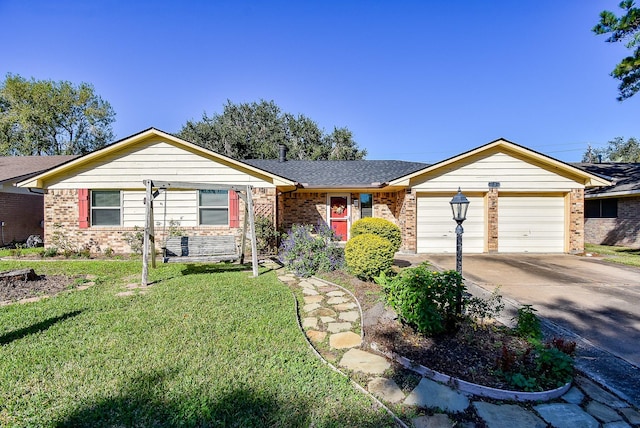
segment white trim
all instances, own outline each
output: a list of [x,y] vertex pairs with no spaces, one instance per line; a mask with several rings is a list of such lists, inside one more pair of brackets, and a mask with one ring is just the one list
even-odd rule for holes
[[[89,210],[88,214],[89,218],[89,227],[93,227],[97,228],[104,227],[122,227],[124,222],[123,194],[123,190],[113,189],[89,189]],[[94,207],[93,202],[93,192],[119,192],[119,207]],[[119,224],[103,225],[97,225],[93,224],[93,213],[94,209],[101,210],[113,210],[118,209],[119,213]]]

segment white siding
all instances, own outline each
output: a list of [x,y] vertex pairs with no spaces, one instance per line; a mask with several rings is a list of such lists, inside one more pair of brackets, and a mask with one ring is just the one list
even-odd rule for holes
[[498,252],[562,253],[565,249],[565,214],[564,197],[560,196],[500,196],[498,202]]
[[272,184],[232,167],[217,162],[211,159],[178,147],[163,141],[156,140],[143,142],[122,152],[111,153],[93,163],[74,169],[73,174],[58,179],[53,183],[46,183],[47,187],[54,189],[88,188],[93,189],[143,189],[143,180],[151,178],[155,180],[250,185],[258,187],[274,187]]
[[[154,201],[154,219],[156,229],[165,227],[164,228],[168,229],[171,220],[178,221],[181,227],[188,227],[197,226],[197,191],[179,191],[171,190],[166,193],[166,216],[165,213],[165,192],[161,193]],[[145,191],[122,191],[123,205],[123,227],[133,227],[135,226],[144,227],[145,223],[145,206],[143,202],[145,195]]]
[[431,175],[420,178],[421,181],[412,186],[418,191],[436,191],[449,190],[454,191],[460,186],[464,194],[471,191],[487,191],[489,182],[500,182],[500,191],[567,191],[573,188],[579,188],[583,186],[571,179],[562,176],[536,165],[502,152],[495,152],[484,157],[478,157],[474,159],[466,159],[464,164],[457,163],[435,172]]
[[[419,194],[417,200],[417,253],[456,253],[456,236],[455,229],[457,225],[452,218],[452,211],[449,203],[453,195],[447,196],[431,196]],[[463,224],[463,253],[482,253],[485,249],[485,215],[484,198],[480,196],[474,197],[467,196],[470,203],[467,215],[467,219]]]

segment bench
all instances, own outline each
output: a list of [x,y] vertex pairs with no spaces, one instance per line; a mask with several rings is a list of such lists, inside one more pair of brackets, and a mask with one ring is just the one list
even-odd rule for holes
[[192,261],[197,262],[214,261],[218,262],[227,261],[237,261],[240,257],[239,252],[235,237],[230,235],[225,235],[221,236],[173,236],[168,238],[163,249],[163,259],[164,263],[171,262],[181,262]]

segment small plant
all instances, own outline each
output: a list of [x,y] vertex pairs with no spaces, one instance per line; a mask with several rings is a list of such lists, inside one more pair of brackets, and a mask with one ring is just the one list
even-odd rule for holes
[[44,249],[39,253],[42,258],[50,257],[54,257],[58,255],[58,248],[56,247],[49,247]]
[[499,287],[496,287],[488,299],[472,296],[465,296],[464,300],[465,314],[475,320],[482,322],[486,319],[496,318],[504,308],[505,305],[499,292]]
[[368,217],[355,221],[351,227],[350,232],[352,238],[365,234],[373,234],[388,240],[393,244],[395,253],[400,248],[402,240],[402,235],[399,227],[386,219]]
[[179,236],[185,236],[186,234],[185,230],[181,227],[181,223],[180,220],[176,220],[172,219],[169,222],[168,236],[170,237]]
[[78,251],[78,247],[74,244],[67,234],[64,232],[63,227],[60,223],[54,223],[53,226],[54,230],[52,234],[51,243],[63,253],[67,257],[74,253]]
[[17,244],[16,243],[15,248],[9,250],[9,252],[10,256],[17,257],[21,257],[23,253],[23,247],[21,244]]
[[393,260],[395,252],[395,246],[388,239],[372,234],[363,234],[351,238],[347,243],[345,247],[345,262],[350,272],[362,280],[370,280],[383,273],[389,272],[393,264]]
[[575,341],[571,341],[560,338],[554,338],[545,345],[549,348],[554,347],[566,354],[572,357],[575,357],[576,349],[577,345]]
[[136,225],[133,232],[127,232],[123,233],[123,238],[126,243],[130,246],[132,253],[141,255],[143,251],[144,241],[144,235],[142,230]]
[[536,314],[536,310],[531,304],[523,304],[517,311],[517,324],[515,330],[519,336],[529,339],[540,340],[542,336],[540,321]]
[[289,232],[284,239],[280,247],[279,258],[285,265],[299,276],[308,277],[320,271],[330,271],[338,269],[342,267],[344,263],[344,256],[343,249],[336,245],[337,237],[332,229],[325,225],[321,225],[315,228],[311,225],[298,225],[294,224]]
[[113,257],[114,253],[115,253],[113,249],[111,247],[108,247],[104,248],[103,252],[105,256],[110,258]]
[[572,357],[555,347],[544,347],[538,350],[537,367],[538,374],[549,383],[554,384],[556,386],[561,386],[571,380],[574,370],[574,362]]

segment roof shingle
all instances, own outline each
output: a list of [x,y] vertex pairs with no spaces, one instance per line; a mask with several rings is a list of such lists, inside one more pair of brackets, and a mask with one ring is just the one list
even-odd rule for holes
[[0,157],[0,183],[8,181],[17,181],[47,170],[62,164],[78,157],[77,155],[61,155],[57,156],[18,156]]
[[282,162],[276,159],[262,160],[252,160],[242,161],[248,164],[263,170],[298,183],[307,188],[320,187],[381,187],[379,185],[430,166],[424,163],[389,160],[355,160],[349,161],[331,160],[318,160],[314,161],[304,160],[289,160]]

